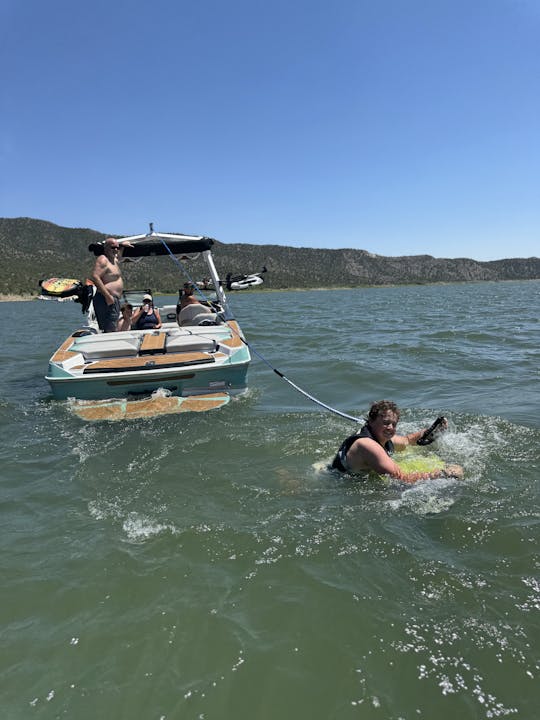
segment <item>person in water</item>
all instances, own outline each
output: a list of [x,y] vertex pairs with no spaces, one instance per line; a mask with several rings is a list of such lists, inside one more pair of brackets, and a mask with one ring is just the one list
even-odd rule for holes
[[119,265],[119,260],[123,246],[133,247],[128,241],[119,241],[113,238],[108,238],[103,245],[103,251],[96,259],[92,275],[92,280],[97,289],[93,299],[94,309],[100,330],[105,333],[117,331],[120,310],[120,300],[123,290],[123,282]]
[[149,329],[159,329],[162,325],[160,315],[158,309],[153,304],[153,300],[151,296],[146,293],[143,298],[143,305],[134,314],[132,318],[132,325],[136,330]]
[[[339,471],[362,474],[371,471],[409,483],[413,483],[421,480],[444,477],[463,477],[463,469],[459,465],[451,464],[431,472],[404,472],[392,458],[393,452],[403,450],[410,445],[419,444],[428,444],[429,438],[423,439],[428,430],[424,429],[403,436],[395,434],[400,416],[400,411],[394,402],[383,400],[373,404],[369,411],[367,422],[358,433],[350,436],[342,443],[330,467]],[[448,427],[446,418],[441,418],[439,426],[442,431]]]

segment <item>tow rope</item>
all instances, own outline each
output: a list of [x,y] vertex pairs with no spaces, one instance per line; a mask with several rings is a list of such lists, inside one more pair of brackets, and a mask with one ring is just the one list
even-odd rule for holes
[[288,378],[280,371],[272,366],[254,347],[243,338],[239,336],[243,343],[268,367],[295,390],[300,393],[311,401],[329,411],[339,416],[357,423],[364,423],[364,418],[357,418],[334,408],[321,401],[310,394]]
[[[277,375],[294,389],[312,402],[329,411],[343,418],[354,422],[358,424],[364,423],[366,419],[356,417],[343,412],[326,404],[309,393],[288,378],[280,371],[271,365],[261,353],[260,353],[232,327],[229,326],[233,332],[253,354],[257,356],[263,363]],[[209,299],[194,281],[190,274],[177,257],[172,252],[163,238],[160,239],[163,245],[173,260],[181,269],[206,302],[211,303]]]

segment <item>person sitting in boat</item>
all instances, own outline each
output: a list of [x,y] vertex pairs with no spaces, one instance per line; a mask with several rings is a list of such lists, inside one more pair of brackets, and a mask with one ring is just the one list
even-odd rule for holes
[[131,329],[132,321],[133,310],[133,306],[129,303],[124,303],[120,309],[121,317],[118,324],[118,331],[127,331]]
[[154,306],[152,296],[146,293],[143,298],[143,304],[134,314],[132,318],[132,325],[136,330],[153,329],[159,329],[162,325],[160,315],[158,309]]
[[[201,319],[199,316],[210,315],[215,319],[215,315],[212,315],[212,309],[205,303],[198,300],[194,294],[195,288],[191,283],[185,283],[176,307],[176,311],[177,321],[180,326],[187,325],[198,324]],[[215,324],[215,322],[211,321],[205,324]]]
[[[400,415],[400,411],[395,403],[385,400],[374,403],[370,408],[367,421],[359,433],[349,436],[341,445],[330,467],[341,472],[364,474],[371,471],[409,483],[432,478],[449,477],[462,478],[463,468],[455,464],[449,464],[442,468],[429,472],[404,472],[392,458],[393,452],[403,450],[410,445],[419,444],[428,444],[432,441],[435,423],[431,428],[417,431],[404,436],[395,434]],[[440,418],[437,430],[445,430],[448,425],[445,418]]]
[[185,307],[191,304],[202,304],[195,295],[195,288],[193,284],[189,283],[184,283],[183,289],[181,295],[178,311],[181,311]]
[[185,282],[183,288],[180,292],[180,296],[179,301],[176,308],[178,318],[180,312],[187,306],[196,304],[203,305],[200,300],[199,301],[195,295],[195,286],[191,283]]

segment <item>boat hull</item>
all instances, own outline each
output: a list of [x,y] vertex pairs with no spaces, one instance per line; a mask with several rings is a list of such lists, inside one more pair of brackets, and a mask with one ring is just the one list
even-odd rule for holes
[[118,398],[137,395],[148,395],[161,388],[180,396],[209,393],[219,391],[225,391],[231,394],[236,394],[246,389],[249,360],[244,363],[236,363],[227,368],[221,367],[209,369],[203,368],[181,371],[175,369],[146,372],[101,374],[100,376],[72,377],[60,377],[55,374],[55,368],[50,369],[46,379],[49,383],[54,398],[60,400],[71,398],[90,400],[108,398]]
[[251,360],[249,350],[241,338],[241,332],[235,320],[215,328],[191,329],[187,332],[172,326],[159,331],[135,331],[123,333],[69,336],[51,358],[46,378],[55,399],[64,400],[71,398],[86,400],[148,396],[160,388],[175,396],[201,395],[218,392],[237,394],[246,389],[248,368]]

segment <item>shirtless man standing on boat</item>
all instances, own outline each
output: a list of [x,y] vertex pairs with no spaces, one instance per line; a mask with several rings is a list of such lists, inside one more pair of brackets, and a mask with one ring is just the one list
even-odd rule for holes
[[131,243],[124,241],[119,241],[113,238],[108,238],[104,244],[103,253],[97,257],[91,278],[97,289],[93,299],[94,309],[100,330],[105,333],[116,331],[120,312],[120,300],[123,290],[123,282],[118,261],[122,250],[121,246],[127,246],[132,247]]

